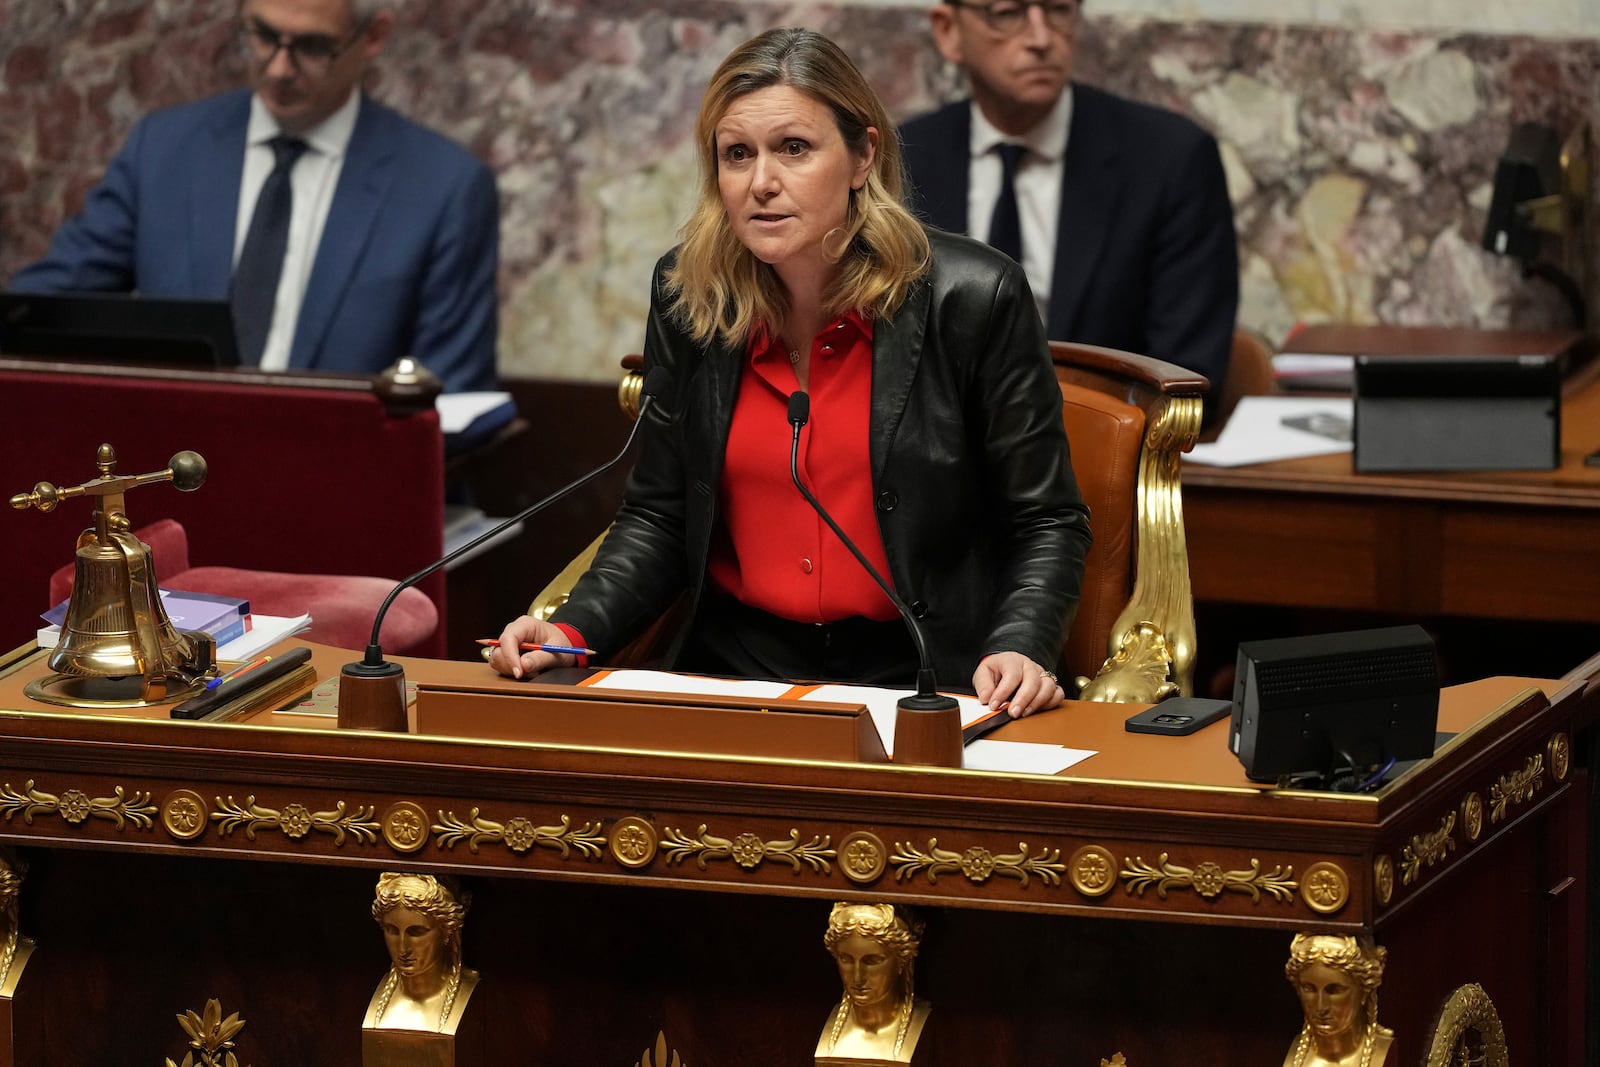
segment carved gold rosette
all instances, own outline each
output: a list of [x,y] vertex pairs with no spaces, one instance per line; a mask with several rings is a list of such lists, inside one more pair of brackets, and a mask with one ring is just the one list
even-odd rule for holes
[[1382,854],[1374,862],[1374,889],[1377,902],[1381,905],[1388,905],[1393,898],[1395,869],[1392,859],[1386,854]]
[[419,805],[410,801],[397,801],[386,809],[381,821],[383,839],[395,851],[409,854],[420,850],[428,843],[430,824],[426,811]]
[[1475,790],[1468,793],[1463,799],[1460,808],[1464,830],[1469,841],[1477,841],[1482,833],[1485,809],[1482,795]]
[[209,822],[210,810],[204,798],[197,792],[187,789],[178,789],[169,794],[161,807],[161,820],[163,827],[171,836],[180,840],[193,840],[203,835]]
[[1558,731],[1548,740],[1546,752],[1549,758],[1551,773],[1556,781],[1566,781],[1570,768],[1571,746],[1570,739],[1566,733]]
[[888,851],[883,842],[877,835],[866,831],[854,831],[841,840],[839,851],[840,870],[851,880],[863,884],[870,883],[880,877],[887,868]]
[[612,856],[623,866],[636,869],[646,867],[653,861],[658,849],[659,837],[653,825],[646,820],[635,816],[629,816],[619,820],[614,824],[610,841]]
[[1323,914],[1333,914],[1342,909],[1349,900],[1350,881],[1343,868],[1332,862],[1322,861],[1313,864],[1306,869],[1301,890],[1302,898],[1310,909]]
[[1117,885],[1118,865],[1114,853],[1101,845],[1085,845],[1074,852],[1068,862],[1069,875],[1073,887],[1084,896],[1095,898],[1109,894]]

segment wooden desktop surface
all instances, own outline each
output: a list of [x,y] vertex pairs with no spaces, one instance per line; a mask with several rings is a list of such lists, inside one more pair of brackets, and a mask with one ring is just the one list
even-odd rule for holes
[[[529,694],[527,744],[334,730],[332,720],[267,711],[242,724],[172,722],[159,710],[74,715],[24,700],[21,685],[43,668],[36,652],[1,659],[0,839],[33,859],[22,914],[40,948],[27,976],[53,1006],[41,1044],[62,1067],[113,1061],[131,1031],[152,1048],[178,1011],[222,994],[224,1011],[244,1010],[251,1062],[356,1062],[355,1028],[386,962],[367,911],[377,870],[468,875],[474,888],[468,960],[487,976],[471,1008],[491,1021],[495,1055],[509,1062],[633,1063],[661,1029],[686,1060],[709,1067],[803,1067],[838,986],[819,944],[825,912],[837,900],[913,903],[935,918],[916,977],[944,1014],[927,1063],[1048,1062],[1064,1046],[1151,1063],[1180,1046],[1198,1062],[1278,1062],[1301,1022],[1281,969],[1289,935],[1300,930],[1373,934],[1389,951],[1382,1021],[1397,1028],[1395,1055],[1416,1063],[1440,1005],[1464,981],[1483,982],[1512,1035],[1512,1062],[1572,1062],[1585,1034],[1583,882],[1587,772],[1576,758],[1593,728],[1600,683],[1497,678],[1444,690],[1440,727],[1458,734],[1433,758],[1371,796],[1270,790],[1245,781],[1218,723],[1184,739],[1126,733],[1131,706],[1074,704],[1004,727],[996,737],[1066,743],[1098,754],[1056,777],[768,758],[742,758],[538,744],[537,716],[570,713],[570,701],[465,662],[404,660],[412,683],[485,686]],[[320,689],[357,653],[314,646]],[[1165,1007],[1154,1012],[1142,994],[1160,987]]]
[[[1185,464],[1183,471],[1184,516],[1194,596],[1203,601],[1378,612],[1411,617],[1451,616],[1600,623],[1600,467],[1586,466],[1583,458],[1600,447],[1600,366],[1590,363],[1573,377],[1562,410],[1561,466],[1555,470],[1378,474],[1354,472],[1350,453],[1230,468]],[[1478,331],[1423,331],[1445,351],[1506,351],[1503,339],[1486,341]],[[1527,333],[1524,347],[1545,349],[1565,335]],[[1348,349],[1338,333],[1314,351]],[[1392,345],[1411,335],[1399,330],[1388,335]]]

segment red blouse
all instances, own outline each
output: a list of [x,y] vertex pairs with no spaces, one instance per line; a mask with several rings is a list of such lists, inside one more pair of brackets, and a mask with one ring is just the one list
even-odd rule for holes
[[[750,342],[727,444],[720,490],[720,517],[707,568],[713,585],[748,605],[797,622],[832,622],[856,615],[885,622],[899,616],[896,608],[839,539],[799,493],[790,479],[789,460],[793,431],[787,419],[788,397],[800,387],[796,373],[779,341],[761,329]],[[829,323],[812,342],[809,368],[810,420],[801,433],[798,463],[800,478],[886,580],[889,570],[874,507],[869,444],[872,370],[872,322],[852,311]]]

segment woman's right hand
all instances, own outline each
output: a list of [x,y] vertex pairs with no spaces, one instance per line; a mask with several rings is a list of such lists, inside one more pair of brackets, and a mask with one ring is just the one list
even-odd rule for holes
[[567,634],[551,623],[524,615],[509,623],[500,636],[498,645],[492,646],[489,665],[499,673],[518,679],[530,677],[553,667],[574,665],[577,657],[566,653],[552,653],[541,650],[520,651],[521,644],[570,644]]

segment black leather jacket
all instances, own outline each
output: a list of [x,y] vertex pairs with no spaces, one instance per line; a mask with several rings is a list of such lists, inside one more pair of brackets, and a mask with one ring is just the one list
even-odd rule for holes
[[[1078,601],[1084,559],[1091,540],[1087,515],[1070,465],[1059,391],[1033,300],[1021,269],[1007,257],[964,237],[930,230],[933,264],[892,319],[874,322],[870,452],[878,521],[894,585],[921,621],[941,686],[968,686],[979,658],[995,651],[1018,651],[1049,668],[1056,663]],[[697,344],[667,315],[662,271],[673,261],[671,252],[657,264],[644,352],[645,372],[658,365],[671,371],[670,389],[646,412],[640,453],[616,520],[596,559],[553,620],[574,625],[603,658],[641,631],[687,589],[691,619],[705,583],[725,448],[744,357],[743,347]]]

